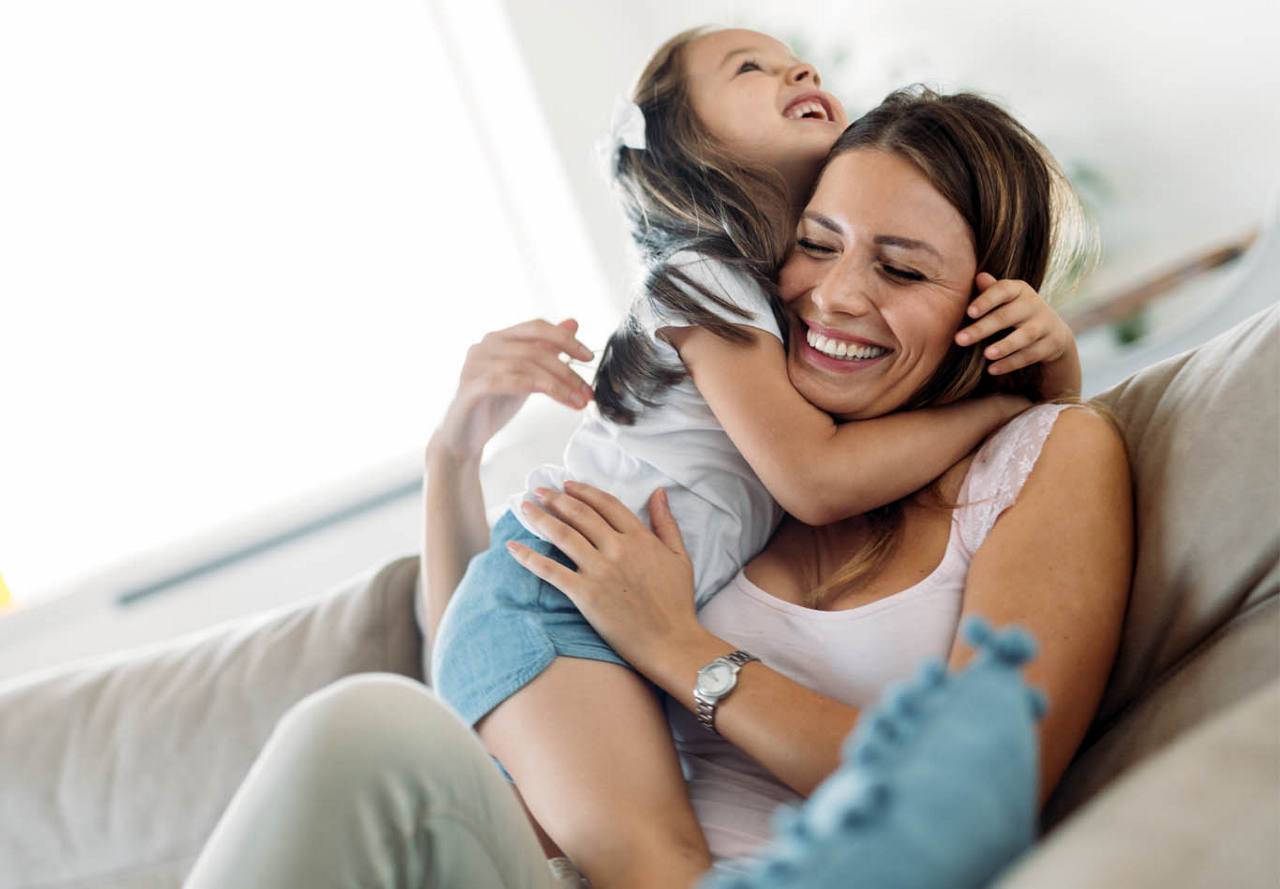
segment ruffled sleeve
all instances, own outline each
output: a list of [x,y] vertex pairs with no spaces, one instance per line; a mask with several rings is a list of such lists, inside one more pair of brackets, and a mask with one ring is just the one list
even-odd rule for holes
[[958,499],[962,506],[956,512],[960,541],[966,557],[971,559],[983,543],[1000,515],[1013,504],[1030,474],[1057,419],[1064,410],[1081,406],[1066,404],[1045,404],[1031,408],[1009,422],[988,439],[972,461]]

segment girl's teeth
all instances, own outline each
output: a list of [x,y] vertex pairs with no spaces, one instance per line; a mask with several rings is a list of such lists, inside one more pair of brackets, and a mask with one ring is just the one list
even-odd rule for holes
[[792,108],[787,115],[790,119],[801,119],[807,114],[813,113],[818,115],[821,119],[826,120],[826,111],[818,102],[806,102]]

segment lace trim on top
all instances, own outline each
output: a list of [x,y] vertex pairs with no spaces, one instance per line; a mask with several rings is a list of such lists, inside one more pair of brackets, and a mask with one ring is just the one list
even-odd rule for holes
[[1033,407],[1012,420],[999,430],[982,446],[971,465],[959,497],[959,503],[966,504],[960,512],[960,541],[970,559],[983,542],[1002,512],[1013,504],[1037,461],[1047,438],[1060,414],[1065,410],[1083,406],[1067,404],[1046,404]]

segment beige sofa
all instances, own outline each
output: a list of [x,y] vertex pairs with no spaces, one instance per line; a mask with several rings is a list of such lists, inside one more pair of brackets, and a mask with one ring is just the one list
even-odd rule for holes
[[[1280,308],[1273,306],[1199,348],[1150,367],[1099,397],[1122,419],[1134,471],[1138,524],[1137,566],[1121,651],[1094,728],[1045,813],[1046,837],[1000,884],[1001,889],[1065,887],[1268,887],[1280,885],[1280,375]],[[176,887],[278,718],[292,703],[343,675],[371,670],[419,676],[421,643],[412,614],[418,561],[408,556],[351,581],[319,600],[175,642],[163,648],[0,684],[0,889],[135,889]]]

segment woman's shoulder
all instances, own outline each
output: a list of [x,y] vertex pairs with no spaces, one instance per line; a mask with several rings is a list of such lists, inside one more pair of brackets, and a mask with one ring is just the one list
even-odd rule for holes
[[1016,501],[1034,472],[1039,476],[1052,478],[1051,484],[1076,485],[1108,466],[1113,467],[1126,460],[1123,439],[1110,420],[1087,404],[1051,404],[1034,405],[993,433],[977,451],[968,467],[960,495],[962,532],[971,549],[976,550],[999,516]]
[[1045,403],[1032,406],[993,432],[976,451],[974,461],[976,465],[1005,462],[1011,457],[1035,459],[1049,440],[1091,448],[1121,441],[1119,433],[1107,417],[1088,403]]

